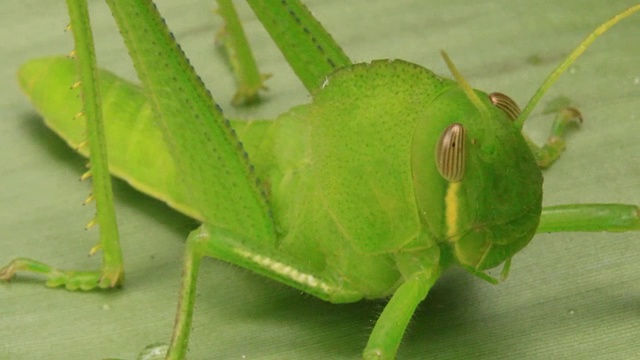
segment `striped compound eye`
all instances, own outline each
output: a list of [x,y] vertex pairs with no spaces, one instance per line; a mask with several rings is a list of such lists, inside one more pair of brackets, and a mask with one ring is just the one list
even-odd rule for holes
[[498,92],[493,93],[489,94],[490,101],[497,107],[506,113],[508,117],[512,120],[514,120],[520,115],[521,111],[516,102],[506,95]]
[[466,132],[464,126],[458,123],[453,123],[446,128],[441,135],[436,146],[436,165],[442,177],[451,182],[459,182],[463,177],[465,169],[465,159],[466,161],[465,150],[466,145],[465,142]]

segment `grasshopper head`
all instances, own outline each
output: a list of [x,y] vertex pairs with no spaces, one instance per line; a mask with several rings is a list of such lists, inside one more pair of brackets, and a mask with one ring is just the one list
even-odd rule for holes
[[434,99],[424,120],[417,125],[412,144],[412,169],[415,193],[421,219],[426,232],[440,244],[444,253],[451,254],[454,261],[465,267],[482,270],[494,267],[509,259],[528,243],[535,233],[540,218],[542,195],[542,175],[525,140],[513,122],[518,114],[517,105],[505,95],[497,93],[489,94],[473,90],[456,75],[458,81]]

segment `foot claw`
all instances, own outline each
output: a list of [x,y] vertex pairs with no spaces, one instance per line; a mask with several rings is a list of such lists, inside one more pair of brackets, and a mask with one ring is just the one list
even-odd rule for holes
[[13,278],[18,271],[24,271],[44,275],[46,279],[45,285],[52,288],[64,286],[68,290],[72,291],[79,290],[87,291],[97,289],[107,289],[119,286],[124,282],[124,272],[123,267],[119,266],[101,271],[64,271],[56,269],[38,261],[22,258],[14,260],[6,266],[0,269],[0,280],[9,281]]

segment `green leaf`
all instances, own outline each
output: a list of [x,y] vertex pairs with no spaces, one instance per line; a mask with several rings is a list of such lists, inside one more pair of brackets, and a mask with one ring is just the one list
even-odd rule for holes
[[[555,358],[633,358],[640,332],[637,304],[640,244],[637,233],[618,234],[567,234],[539,235],[513,261],[509,279],[497,287],[483,283],[460,270],[445,274],[416,314],[398,354],[401,359],[423,359],[427,353],[438,359]],[[447,73],[438,51],[445,48],[474,87],[510,94],[522,106],[550,70],[595,26],[629,4],[625,1],[584,3],[575,1],[533,7],[525,1],[470,4],[464,1],[440,1],[428,4],[406,0],[377,4],[363,1],[314,1],[309,6],[353,60],[400,58],[421,64],[441,74]],[[169,340],[177,296],[184,239],[195,223],[117,181],[114,187],[128,279],[123,291],[82,294],[44,289],[37,283],[0,284],[0,359],[67,359],[134,358],[146,345]],[[98,266],[98,260],[85,257],[97,233],[81,230],[94,213],[79,205],[89,192],[87,184],[77,182],[85,163],[44,127],[16,86],[15,71],[26,59],[71,51],[71,35],[62,31],[68,22],[63,2],[2,1],[0,11],[12,15],[3,23],[0,115],[0,264],[22,254],[71,268]],[[360,353],[382,304],[368,302],[346,305],[330,305],[230,265],[208,259],[203,266],[190,349],[191,359],[209,358],[215,353],[222,359],[258,358],[265,359],[355,359]],[[545,175],[545,201],[547,205],[574,202],[640,202],[640,149],[637,105],[640,92],[637,68],[640,48],[628,46],[628,39],[640,37],[639,21],[634,17],[605,34],[551,90],[548,99],[568,93],[585,116],[585,124],[569,138],[567,152]],[[208,2],[167,0],[158,5],[204,81],[216,85],[210,90],[225,108],[234,92],[232,76],[210,47],[215,29]],[[305,92],[244,5],[241,12],[261,68],[274,75],[266,101],[258,108],[231,111],[232,116],[269,117],[307,100]],[[106,7],[98,2],[92,10],[99,62],[115,72],[134,78],[129,60]],[[537,141],[545,137],[553,117],[534,115],[525,128]],[[526,61],[534,54],[544,60],[535,66]]]

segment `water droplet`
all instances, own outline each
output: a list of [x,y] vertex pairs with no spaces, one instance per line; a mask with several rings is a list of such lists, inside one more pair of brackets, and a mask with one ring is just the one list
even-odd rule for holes
[[321,86],[321,89],[324,89],[327,85],[328,87],[329,82],[329,78],[327,77],[326,77],[323,82]]
[[168,345],[163,343],[156,343],[148,345],[138,356],[136,360],[160,360],[164,358],[168,350]]

